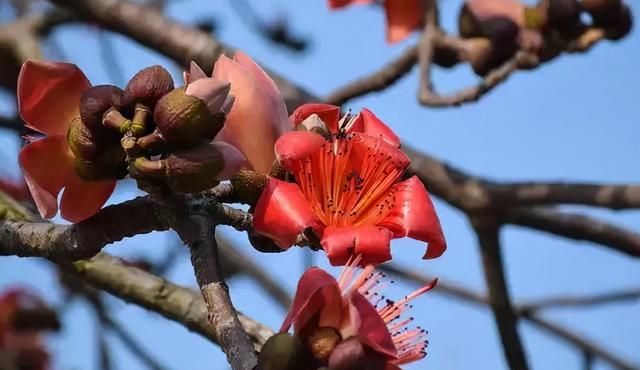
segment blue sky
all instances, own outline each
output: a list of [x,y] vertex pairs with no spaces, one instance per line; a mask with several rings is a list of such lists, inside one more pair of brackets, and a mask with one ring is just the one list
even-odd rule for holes
[[[474,174],[505,181],[535,180],[640,183],[638,135],[640,131],[640,108],[637,95],[640,33],[637,29],[620,43],[602,42],[587,54],[563,56],[531,72],[519,72],[478,103],[451,109],[426,109],[416,103],[417,68],[386,92],[351,101],[348,106],[356,111],[367,106],[392,127],[406,142]],[[313,38],[312,50],[301,56],[271,46],[249,29],[228,6],[228,1],[180,0],[169,6],[169,14],[187,24],[211,16],[220,22],[220,38],[322,97],[349,80],[375,70],[416,40],[416,36],[391,48],[384,43],[383,14],[374,8],[357,7],[341,12],[329,13],[323,0],[304,1],[287,0],[251,1],[261,15],[286,14],[296,31]],[[561,239],[515,227],[506,227],[502,235],[508,281],[514,300],[521,301],[563,294],[585,294],[636,286],[640,281],[640,262],[595,245]],[[417,322],[431,332],[428,358],[405,369],[427,369],[458,370],[478,368],[506,369],[494,323],[488,310],[464,305],[432,293],[418,300],[413,307]],[[110,298],[116,318],[127,325],[138,339],[171,369],[227,369],[219,349],[181,327],[134,306]],[[411,239],[393,241],[394,258],[399,262],[482,292],[486,290],[476,244],[464,215],[442,202],[435,201],[450,248],[442,258],[426,262],[419,259],[424,247]],[[640,303],[632,302],[593,309],[548,311],[544,317],[566,326],[633,362],[640,363],[637,344],[640,340]],[[86,370],[96,368],[94,320],[84,304],[74,303],[65,311],[63,332],[49,337],[57,370]],[[50,58],[62,58],[78,64],[95,84],[123,82],[112,81],[100,56],[96,29],[73,25],[53,33],[56,48],[47,47]],[[44,261],[2,257],[0,261],[0,287],[18,283],[29,286],[55,302],[62,302],[55,275]],[[523,322],[521,330],[533,369],[580,369],[580,353]],[[239,309],[276,329],[285,315],[254,283],[243,277],[230,281],[233,300]],[[303,269],[303,254],[295,249],[279,255],[261,255],[250,248],[241,235],[221,226],[222,232],[238,241],[237,246],[280,280],[292,292]],[[109,37],[120,57],[118,61],[127,77],[149,64],[164,64],[179,79],[180,71],[172,62],[117,35]],[[166,232],[132,238],[106,248],[109,253],[160,259],[176,239]],[[452,92],[475,81],[468,67],[461,66],[451,70],[436,69],[434,81],[439,91]],[[564,207],[569,210],[583,212],[639,230],[640,212],[595,210],[584,207]],[[169,273],[173,282],[188,286],[196,286],[186,253]],[[143,367],[111,336],[117,370],[136,369]],[[442,1],[443,26],[453,31],[459,1]],[[1,154],[15,163],[16,143],[0,132]],[[119,203],[137,194],[131,184],[123,183],[109,202]],[[11,111],[12,99],[0,96],[0,111]],[[413,287],[397,284],[392,292],[401,295]],[[631,1],[633,13],[640,14],[640,4]],[[326,267],[323,255],[316,255],[316,261]],[[598,362],[596,369],[610,368]]]

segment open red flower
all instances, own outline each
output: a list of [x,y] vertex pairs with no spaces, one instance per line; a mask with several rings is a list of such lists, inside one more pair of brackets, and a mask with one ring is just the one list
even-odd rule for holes
[[[275,159],[273,147],[277,139],[284,133],[292,130],[292,126],[287,117],[287,110],[283,99],[272,79],[247,55],[241,52],[236,52],[233,59],[221,55],[215,63],[212,78],[224,81],[228,81],[231,85],[231,94],[234,98],[233,104],[227,116],[224,127],[216,137],[216,142],[225,142],[233,145],[242,153],[253,170],[263,173],[268,173]],[[198,79],[205,78],[206,74],[193,62],[189,72],[185,72],[185,81],[189,83]]]
[[[434,207],[422,182],[416,176],[400,181],[409,164],[409,158],[397,148],[398,140],[388,127],[367,110],[354,117],[346,116],[338,120],[339,111],[324,105],[315,105],[317,114],[311,114],[298,125],[313,126],[313,122],[340,131],[323,136],[312,131],[298,131],[285,134],[276,142],[275,151],[281,165],[295,177],[295,184],[273,178],[269,179],[256,205],[254,216],[255,231],[272,238],[281,249],[288,249],[303,231],[312,230],[321,240],[321,244],[333,265],[343,265],[353,255],[362,254],[362,264],[382,263],[390,259],[390,239],[406,236],[429,243],[425,258],[439,257],[447,247]],[[306,105],[304,115],[300,110],[292,116],[294,123],[312,110]]]
[[78,176],[75,170],[74,157],[67,142],[67,132],[73,119],[79,117],[80,98],[83,92],[92,86],[81,70],[74,64],[55,62],[33,61],[29,60],[23,64],[18,78],[17,95],[20,114],[28,127],[43,134],[45,138],[31,142],[20,150],[19,161],[32,196],[42,217],[49,218],[54,217],[58,210],[57,196],[64,189],[60,204],[61,216],[72,222],[79,222],[98,212],[112,193],[115,186],[115,181],[85,181]]
[[[401,41],[417,29],[421,27],[424,12],[420,0],[384,0],[383,4],[385,12],[387,25],[386,37],[388,43],[393,43]],[[329,0],[328,2],[330,9],[336,9],[345,7],[354,4],[371,4],[378,0]]]
[[373,266],[369,265],[358,274],[357,267],[361,262],[359,256],[349,261],[337,280],[320,268],[311,268],[304,273],[299,282],[292,306],[280,330],[285,333],[293,326],[295,335],[305,344],[313,355],[318,366],[327,366],[331,368],[349,368],[349,364],[360,364],[372,362],[382,366],[374,367],[387,370],[400,370],[398,366],[422,359],[426,354],[426,331],[418,327],[412,330],[407,327],[414,319],[403,315],[410,307],[408,302],[432,289],[436,285],[437,280],[397,301],[390,300],[380,293],[390,282],[385,282],[383,273],[375,272]]

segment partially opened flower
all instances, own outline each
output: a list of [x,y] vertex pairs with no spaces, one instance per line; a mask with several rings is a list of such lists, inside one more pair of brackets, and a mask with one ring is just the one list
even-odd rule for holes
[[[386,34],[387,42],[392,43],[402,41],[414,31],[420,28],[422,23],[424,11],[420,0],[384,0],[383,4],[386,16],[387,28]],[[330,9],[339,9],[354,4],[372,4],[379,0],[328,0]]]
[[[94,163],[78,157],[78,153],[82,152],[90,155],[95,149],[93,140],[85,140],[94,134],[81,124],[79,108],[81,97],[92,85],[78,67],[72,64],[55,62],[33,61],[29,60],[23,64],[18,79],[17,89],[19,112],[28,127],[46,136],[28,144],[20,150],[19,159],[28,187],[42,217],[52,218],[58,211],[57,196],[64,189],[60,204],[62,217],[73,222],[79,222],[96,213],[103,205],[112,193],[115,186],[115,180],[87,181],[78,175],[77,167],[90,173]],[[68,141],[67,136],[75,121],[74,138]],[[70,147],[70,141],[76,146]]]
[[[291,130],[292,126],[288,119],[286,106],[275,84],[267,74],[248,56],[240,51],[235,53],[233,60],[223,55],[215,63],[212,79],[230,82],[230,93],[234,96],[233,104],[226,119],[225,125],[217,136],[216,141],[226,142],[233,145],[244,155],[251,169],[263,173],[268,173],[275,159],[273,148],[276,141],[282,134]],[[191,83],[199,79],[206,78],[206,74],[193,62],[191,68],[184,76],[187,83]]]
[[292,306],[280,330],[285,333],[293,326],[295,336],[305,344],[316,362],[309,369],[319,368],[323,366],[338,370],[359,368],[366,369],[399,370],[399,366],[422,359],[426,354],[426,331],[420,328],[408,328],[413,319],[404,314],[411,308],[409,302],[432,289],[436,284],[437,280],[398,300],[392,300],[381,294],[382,290],[392,282],[385,281],[383,273],[375,272],[373,266],[369,265],[359,272],[357,267],[361,262],[359,256],[349,261],[337,280],[321,268],[311,268],[304,273],[299,282]]
[[287,249],[297,241],[300,235],[311,232],[318,237],[332,264],[342,265],[353,255],[362,255],[362,264],[381,263],[390,259],[390,239],[406,236],[428,242],[428,249],[423,258],[439,257],[447,247],[434,207],[422,182],[415,176],[403,181],[402,177],[409,164],[409,159],[398,147],[397,136],[368,110],[355,117],[346,116],[335,122],[336,110],[324,109],[326,122],[314,113],[298,125],[307,125],[309,120],[328,127],[339,127],[339,132],[322,135],[312,131],[296,131],[285,134],[276,143],[275,150],[280,163],[285,170],[293,174],[295,182],[289,183],[270,177],[256,205],[254,216],[254,227],[256,231],[272,239],[281,249]]

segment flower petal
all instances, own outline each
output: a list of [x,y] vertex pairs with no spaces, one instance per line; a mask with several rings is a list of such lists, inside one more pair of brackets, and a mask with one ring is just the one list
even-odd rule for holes
[[19,154],[19,163],[24,173],[25,179],[38,210],[43,218],[52,218],[58,211],[57,196],[69,178],[74,176],[74,160],[67,143],[66,135],[54,135],[28,144],[22,148]]
[[230,82],[219,80],[212,78],[201,78],[196,81],[188,85],[185,90],[185,94],[199,99],[205,103],[210,113],[213,115],[221,111],[221,109],[225,103],[229,95],[230,87]]
[[65,187],[60,203],[61,216],[70,222],[77,223],[86,219],[92,216],[98,212],[106,202],[113,192],[117,181],[102,181],[88,182],[83,180],[78,177],[74,175],[68,182]]
[[283,249],[287,249],[294,244],[299,234],[306,228],[310,227],[318,232],[322,232],[322,226],[316,218],[311,209],[306,199],[300,189],[296,184],[284,182],[270,177],[256,205],[253,224],[256,231],[274,240],[279,247]]
[[293,170],[298,162],[305,159],[310,155],[321,149],[322,146],[327,143],[326,139],[320,135],[312,132],[304,131],[295,131],[284,134],[275,144],[275,148],[276,156],[282,166],[289,171]]
[[524,26],[524,21],[525,9],[524,3],[519,0],[466,0],[466,3],[470,10],[477,19],[482,20],[486,20],[492,18],[505,18],[510,20],[519,26]]
[[[359,163],[365,163],[366,161],[377,160],[383,160],[390,163],[400,172],[404,172],[408,167],[410,163],[410,160],[404,152],[391,144],[380,136],[377,137],[359,133],[353,133],[354,141],[351,161],[355,161]],[[378,156],[381,158],[376,158],[371,156]]]
[[349,5],[362,4],[369,4],[375,1],[376,0],[329,0],[328,3],[330,8],[332,9],[336,9],[344,7]]
[[92,85],[76,65],[67,63],[27,60],[22,66],[18,79],[17,93],[19,112],[28,127],[48,135],[66,134],[69,125],[72,119],[79,115],[79,106],[81,94]]
[[254,169],[259,172],[267,173],[275,160],[275,155],[273,147],[277,139],[284,133],[291,130],[293,125],[289,122],[285,104],[274,83],[262,69],[243,53],[237,53],[234,61],[222,55],[215,64],[213,77],[231,82],[231,93],[235,98],[234,104],[228,116],[221,136],[228,138],[245,156]]
[[240,170],[248,167],[248,163],[240,151],[234,146],[223,141],[213,141],[212,143],[219,152],[222,153],[224,160],[224,169],[216,176],[219,181],[226,180],[234,176]]
[[319,103],[308,103],[300,106],[291,114],[290,119],[293,123],[296,126],[313,114],[316,114],[327,126],[331,132],[336,133],[338,129],[337,123],[340,118],[340,107],[332,105]]
[[372,349],[377,352],[393,358],[397,357],[397,351],[391,336],[385,322],[383,321],[375,307],[359,292],[354,292],[351,298],[350,303],[354,305],[359,313],[361,323],[358,334],[363,342]]
[[[293,323],[299,328],[303,326],[309,318],[322,309],[323,299],[313,299],[322,295],[325,288],[329,295],[332,291],[338,298],[341,296],[339,287],[335,278],[320,268],[314,267],[309,269],[303,274],[298,283],[297,288],[291,308],[280,329],[280,332],[287,332]],[[306,318],[304,321],[300,318]]]
[[358,121],[362,121],[362,124],[354,123],[353,127],[363,127],[363,133],[370,136],[381,137],[388,143],[395,147],[400,147],[400,140],[396,134],[383,122],[369,110],[365,108],[360,113],[356,119]]
[[387,22],[387,43],[393,43],[398,42],[404,39],[410,34],[421,26],[424,11],[420,3],[421,0],[385,0],[384,3],[385,11]]
[[433,204],[426,189],[421,181],[415,175],[409,179],[393,186],[392,191],[395,191],[395,203],[389,214],[385,218],[379,225],[387,228],[392,231],[395,237],[403,237],[407,236],[411,238],[427,242],[429,247],[423,258],[428,259],[438,257],[443,254],[446,249],[446,244],[440,223]]
[[327,254],[331,264],[335,266],[344,265],[352,255],[362,255],[361,265],[376,264],[382,263],[391,259],[390,248],[390,240],[392,236],[392,232],[384,227],[372,226],[332,227],[325,228],[321,242],[323,248]]
[[183,74],[184,83],[187,85],[198,80],[202,78],[207,78],[206,74],[195,61],[191,61],[189,71],[184,71]]

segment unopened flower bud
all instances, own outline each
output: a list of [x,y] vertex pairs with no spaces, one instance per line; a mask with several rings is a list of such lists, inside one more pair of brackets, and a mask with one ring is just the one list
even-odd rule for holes
[[308,355],[299,339],[287,333],[278,333],[269,338],[262,348],[258,358],[258,370],[300,370],[310,368],[310,363]]
[[77,117],[71,121],[67,135],[67,140],[70,148],[76,159],[87,161],[101,161],[105,154],[113,149],[119,147],[119,139],[113,133],[108,130],[102,129],[98,129],[94,131],[90,130],[79,117]]
[[469,61],[475,73],[480,76],[484,76],[494,69],[498,67],[510,57],[503,54],[495,48],[491,41],[485,38],[473,38],[465,41],[464,48],[464,58]]
[[178,88],[167,94],[158,102],[154,112],[154,120],[158,129],[166,141],[176,146],[183,147],[190,146],[204,140],[209,140],[213,139],[223,126],[226,116],[224,112],[219,112],[213,115],[209,109],[206,102],[197,97],[193,96],[187,95],[184,88]]
[[328,360],[328,365],[331,370],[385,370],[386,362],[384,356],[364,346],[357,337],[352,337],[343,341],[336,346]]
[[621,0],[582,0],[582,6],[585,11],[588,12],[592,19],[594,25],[600,27],[613,25],[617,20],[620,14],[623,5]]
[[585,27],[580,18],[581,8],[580,2],[576,0],[548,0],[546,4],[547,6],[547,14],[549,26],[556,30],[562,37],[571,38],[576,37],[582,33]]
[[107,148],[100,156],[90,160],[78,157],[75,158],[75,170],[78,176],[86,181],[118,180],[124,178],[127,174],[126,154],[122,148],[118,145]]
[[254,171],[240,170],[235,176],[230,179],[233,186],[235,194],[239,202],[248,204],[255,205],[263,190],[268,180],[266,175]]
[[159,65],[155,65],[144,69],[135,74],[128,83],[124,92],[124,101],[127,106],[132,106],[136,103],[141,103],[152,109],[161,97],[165,95],[174,89],[174,83],[171,76],[168,71]]
[[86,90],[82,95],[80,101],[80,116],[83,123],[92,133],[96,134],[100,131],[106,130],[102,123],[104,113],[112,108],[119,110],[123,108],[124,104],[124,91],[116,86],[108,85],[94,86]]
[[340,333],[335,328],[329,327],[318,327],[311,335],[308,340],[308,346],[313,356],[318,359],[324,361],[328,361],[329,357],[338,344],[342,339]]
[[605,38],[612,40],[617,40],[621,39],[625,36],[630,32],[632,28],[633,20],[630,8],[626,5],[623,4],[620,9],[616,19],[611,25],[605,28]]
[[225,164],[223,156],[212,143],[202,143],[196,147],[186,150],[173,152],[167,158],[155,161],[149,160],[143,157],[136,159],[134,166],[140,173],[157,177],[162,177],[173,190],[180,193],[197,193],[213,187],[218,184],[217,176],[223,169]]

